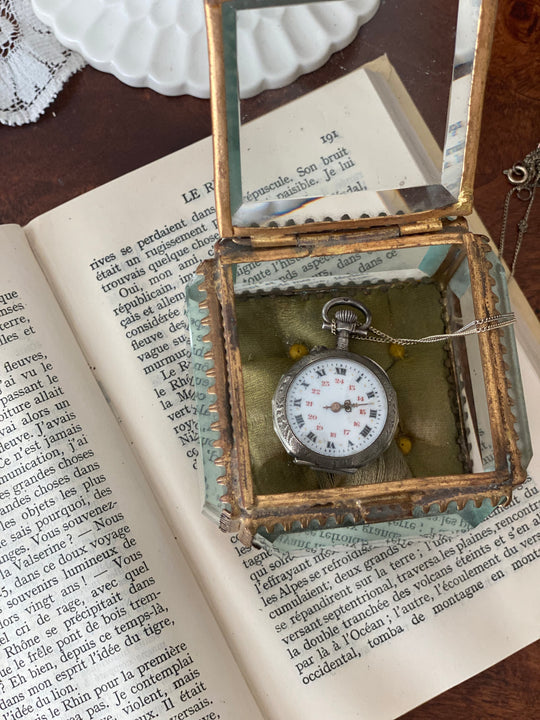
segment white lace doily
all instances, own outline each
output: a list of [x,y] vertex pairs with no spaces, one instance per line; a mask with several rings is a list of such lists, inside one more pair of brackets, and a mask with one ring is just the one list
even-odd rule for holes
[[[202,0],[0,0],[0,122],[9,125],[19,125],[36,120],[53,100],[67,79],[88,61],[94,67],[114,74],[126,84],[150,87],[163,94],[172,95],[187,93],[200,97],[208,97],[207,49]],[[377,10],[380,0],[343,0],[339,2],[327,2],[263,9],[245,14],[239,19],[240,55],[245,54],[240,80],[242,95],[248,97],[264,89],[280,87],[323,64],[331,53],[342,48],[352,40],[360,26],[369,20]]]
[[83,58],[62,46],[47,27],[37,19],[32,9],[30,0],[0,0],[0,122],[7,125],[22,125],[36,120],[53,100],[67,79],[86,63]]

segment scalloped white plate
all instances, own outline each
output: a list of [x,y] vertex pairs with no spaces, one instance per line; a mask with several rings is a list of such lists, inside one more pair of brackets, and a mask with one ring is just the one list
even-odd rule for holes
[[[190,94],[204,99],[209,96],[206,35],[202,0],[32,0],[33,9],[39,19],[49,26],[62,44],[79,53],[96,69],[111,73],[128,85],[150,88],[165,95]],[[241,95],[248,98],[263,90],[284,86],[303,74],[319,68],[332,53],[345,47],[355,36],[360,26],[370,20],[378,9],[380,0],[342,0],[335,2],[327,2],[269,8],[240,13],[239,28],[240,66],[250,69],[241,78]]]

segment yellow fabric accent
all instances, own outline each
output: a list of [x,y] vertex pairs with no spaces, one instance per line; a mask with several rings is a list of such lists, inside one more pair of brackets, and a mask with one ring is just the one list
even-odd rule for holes
[[295,343],[290,347],[289,352],[289,357],[294,361],[298,361],[303,357],[309,354],[309,348],[305,345],[301,343]]

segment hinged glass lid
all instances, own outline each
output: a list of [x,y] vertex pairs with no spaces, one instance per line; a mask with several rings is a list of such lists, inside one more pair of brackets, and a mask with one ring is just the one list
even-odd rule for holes
[[[290,232],[300,224],[344,221],[345,227],[387,222],[389,217],[412,214],[420,217],[462,214],[470,210],[480,111],[495,4],[478,0],[447,0],[443,2],[372,0],[331,0],[323,2],[271,2],[267,0],[207,0],[216,156],[216,188],[222,235],[247,234],[247,228],[278,227]],[[345,25],[352,27],[353,42],[338,53],[332,35]],[[251,97],[240,97],[239,85],[247,96],[261,88],[250,79],[262,73],[252,63],[265,63],[266,89]],[[322,42],[328,49],[321,68],[309,73]],[[250,51],[251,42],[257,44],[257,53]]]

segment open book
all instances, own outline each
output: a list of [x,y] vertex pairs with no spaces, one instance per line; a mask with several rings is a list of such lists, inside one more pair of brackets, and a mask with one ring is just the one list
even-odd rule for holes
[[[0,718],[215,720],[229,718],[291,720],[299,715],[374,719],[395,717],[535,640],[540,626],[540,465],[534,459],[530,478],[517,492],[513,504],[468,533],[366,546],[347,552],[294,557],[245,548],[202,516],[197,474],[198,445],[187,325],[184,310],[184,285],[216,240],[210,140],[205,140],[42,215],[25,227],[3,226],[0,233]],[[522,370],[527,397],[540,397],[539,369],[533,366],[536,345],[521,354]],[[530,407],[531,435],[539,438],[540,414]],[[272,116],[256,122],[272,124]]]

